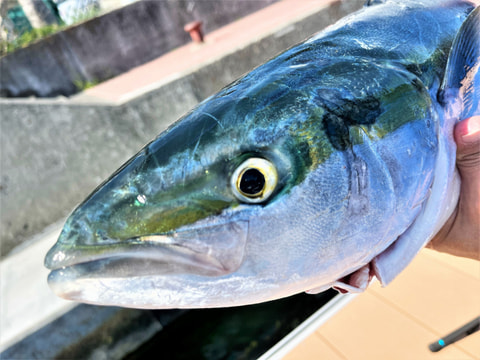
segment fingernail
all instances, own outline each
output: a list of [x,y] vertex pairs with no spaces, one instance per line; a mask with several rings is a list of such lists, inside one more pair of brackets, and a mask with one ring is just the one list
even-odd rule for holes
[[480,116],[475,116],[470,118],[469,117],[467,124],[467,132],[463,135],[462,136],[462,140],[466,143],[472,143],[480,141]]

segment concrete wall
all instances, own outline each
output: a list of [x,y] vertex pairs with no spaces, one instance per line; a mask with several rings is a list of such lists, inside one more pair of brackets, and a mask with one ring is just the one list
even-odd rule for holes
[[97,82],[110,78],[151,60],[189,41],[190,37],[183,29],[184,25],[194,20],[203,20],[205,32],[209,32],[278,0],[232,1],[171,0],[164,1],[139,1],[125,7],[60,32],[31,45],[0,58],[0,97],[24,97],[28,96],[49,97],[60,95],[68,96],[78,92],[78,85]]
[[43,228],[65,216],[104,179],[161,131],[200,101],[217,91],[223,86],[283,50],[297,43],[361,5],[362,0],[337,3],[316,14],[291,25],[279,33],[271,35],[194,72],[119,106],[78,103],[74,100],[24,99],[0,100],[0,117],[1,125],[0,138],[1,152],[0,207],[1,255],[5,254]]

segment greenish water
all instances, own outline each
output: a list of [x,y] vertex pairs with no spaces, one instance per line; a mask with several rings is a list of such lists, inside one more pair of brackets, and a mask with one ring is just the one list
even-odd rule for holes
[[186,312],[162,330],[151,340],[134,353],[128,356],[123,360],[156,359],[200,359],[217,360],[256,359],[279,341],[302,322],[331,299],[337,294],[334,290],[329,290],[320,294],[314,295],[300,294],[287,298],[261,304],[231,308],[191,310]]

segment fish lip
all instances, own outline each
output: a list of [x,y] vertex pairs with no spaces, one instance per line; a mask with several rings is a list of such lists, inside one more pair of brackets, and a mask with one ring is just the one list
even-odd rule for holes
[[[149,241],[147,236],[142,236],[121,241],[113,242],[109,241],[106,245],[89,245],[79,249],[71,248],[60,243],[55,244],[48,252],[45,259],[45,266],[50,270],[64,269],[64,268],[111,258],[125,256],[136,258],[155,257],[155,251],[165,251],[178,247],[180,253],[182,247],[172,241],[163,243],[154,241]],[[161,237],[171,239],[165,234],[156,234],[152,236],[157,239]],[[151,251],[150,256],[148,255],[148,251]]]
[[[243,261],[248,233],[248,221],[240,221],[236,220],[208,226],[198,226],[180,229],[175,232],[167,234],[156,234],[141,236],[118,242],[109,242],[104,245],[90,245],[77,249],[59,242],[50,249],[45,258],[45,266],[52,271],[51,276],[58,272],[70,268],[82,269],[83,274],[88,267],[93,268],[100,264],[109,268],[111,264],[121,260],[128,261],[130,265],[139,265],[143,262],[148,261],[157,266],[176,265],[179,271],[215,276],[227,274],[236,270]],[[142,275],[142,270],[132,275]]]

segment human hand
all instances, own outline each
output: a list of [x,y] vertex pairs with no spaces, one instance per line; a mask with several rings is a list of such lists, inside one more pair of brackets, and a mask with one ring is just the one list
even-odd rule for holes
[[454,255],[480,260],[480,116],[475,116],[464,120],[457,124],[454,130],[454,136],[457,146],[457,157],[456,164],[460,174],[461,180],[460,198],[457,206],[454,212],[443,227],[427,246],[429,248]]

